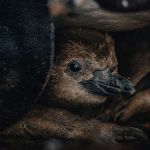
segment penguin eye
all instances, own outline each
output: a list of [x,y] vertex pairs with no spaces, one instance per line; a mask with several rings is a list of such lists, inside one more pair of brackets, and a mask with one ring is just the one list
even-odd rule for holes
[[80,63],[79,63],[75,61],[74,61],[69,64],[69,68],[71,72],[79,72],[81,70],[81,66]]

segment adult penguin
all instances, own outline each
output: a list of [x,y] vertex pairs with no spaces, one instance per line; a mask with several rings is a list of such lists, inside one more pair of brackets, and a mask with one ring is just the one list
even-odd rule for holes
[[54,26],[50,15],[47,10],[46,1],[34,0],[2,0],[0,3],[0,129],[1,129],[11,124],[27,112],[37,100],[39,95],[40,95],[44,89],[48,79],[49,70],[52,64],[53,57],[54,35]]

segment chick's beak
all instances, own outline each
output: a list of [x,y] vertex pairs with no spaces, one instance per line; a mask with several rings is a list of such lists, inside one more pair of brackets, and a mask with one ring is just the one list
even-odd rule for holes
[[80,82],[80,83],[87,91],[97,95],[108,96],[108,97],[111,96],[122,95],[127,96],[131,95],[135,93],[135,90],[131,82],[118,74],[119,73],[114,74],[108,69],[104,70],[99,70],[95,71],[94,76],[94,77],[89,80],[83,81]]

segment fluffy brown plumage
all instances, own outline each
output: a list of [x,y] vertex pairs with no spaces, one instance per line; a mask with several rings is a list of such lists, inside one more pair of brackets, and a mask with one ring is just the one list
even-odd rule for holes
[[[142,141],[146,139],[145,134],[140,130],[135,128],[127,127],[122,127],[115,124],[109,123],[103,123],[99,121],[94,117],[89,119],[83,117],[77,113],[71,110],[71,108],[81,105],[87,106],[91,106],[91,104],[100,105],[106,101],[107,97],[101,96],[96,95],[89,93],[78,84],[82,80],[91,78],[92,74],[95,69],[103,69],[108,68],[112,69],[112,73],[117,72],[116,66],[117,64],[117,60],[115,54],[114,46],[114,42],[110,36],[94,31],[77,29],[72,32],[72,30],[65,31],[57,33],[56,48],[55,60],[54,66],[51,72],[49,83],[45,92],[38,105],[21,120],[17,123],[6,129],[0,132],[1,136],[6,137],[20,137],[30,139],[47,139],[52,137],[56,137],[77,140],[85,140],[93,142],[98,144],[99,146],[108,148],[110,143],[112,147],[116,147],[119,149],[125,149],[124,142],[126,143],[127,148],[138,145],[138,141]],[[72,73],[68,67],[72,61],[77,61],[81,63],[82,69],[79,73]],[[54,104],[61,103],[61,107]],[[88,44],[91,40],[92,42],[90,45]],[[131,140],[134,144],[130,144]]]

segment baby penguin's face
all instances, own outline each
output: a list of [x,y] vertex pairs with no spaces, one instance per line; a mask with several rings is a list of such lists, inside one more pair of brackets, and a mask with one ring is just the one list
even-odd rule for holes
[[[99,42],[99,46],[94,48],[81,42],[69,41],[60,46],[56,51],[56,54],[54,67],[51,72],[49,84],[48,88],[47,88],[50,98],[60,101],[75,103],[84,103],[88,104],[93,103],[93,104],[98,103],[103,103],[107,98],[107,97],[115,95],[120,92],[119,87],[121,83],[115,83],[115,82],[120,82],[119,79],[116,81],[115,80],[114,76],[117,72],[116,65],[117,67],[117,61],[114,49],[114,43],[111,37],[107,36],[105,40],[100,43]],[[115,84],[118,89],[114,91]],[[112,91],[110,89],[112,85]],[[114,80],[115,81],[110,81],[110,80]],[[120,79],[123,80],[125,79]]]

